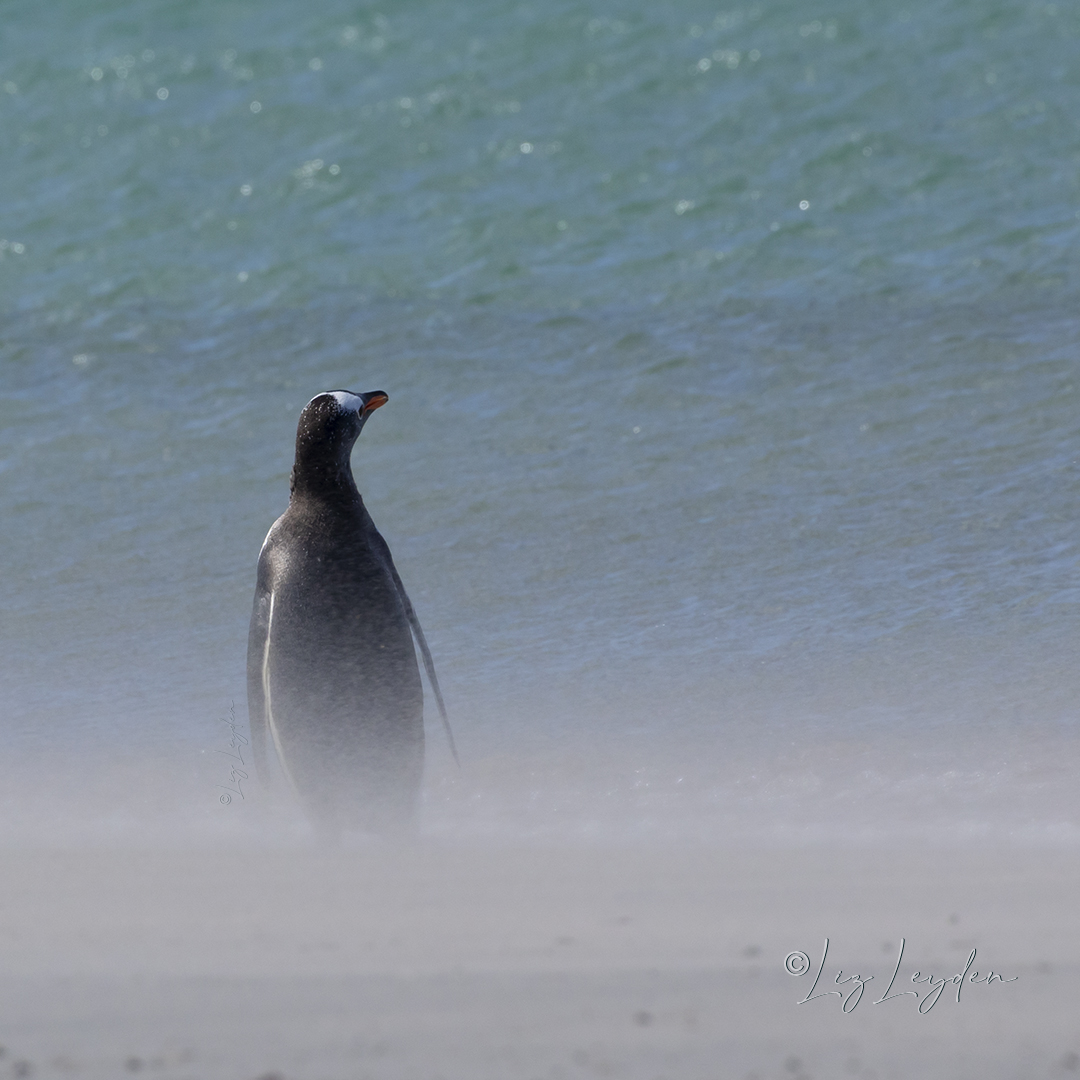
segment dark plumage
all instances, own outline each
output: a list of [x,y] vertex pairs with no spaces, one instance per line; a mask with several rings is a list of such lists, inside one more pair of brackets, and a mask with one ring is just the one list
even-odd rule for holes
[[377,531],[357,489],[350,466],[351,449],[369,415],[388,400],[386,393],[335,391],[318,395],[305,406],[299,421],[289,507],[270,529],[260,554],[248,649],[248,695],[252,745],[256,766],[263,778],[267,775],[267,740],[272,741],[287,777],[316,820],[331,829],[358,828],[379,830],[407,825],[414,815],[424,762],[423,693],[412,637],[415,633],[444,722],[445,712],[427,645],[384,538]]

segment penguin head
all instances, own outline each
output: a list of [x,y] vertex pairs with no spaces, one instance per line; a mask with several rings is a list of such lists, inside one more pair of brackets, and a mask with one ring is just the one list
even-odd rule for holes
[[321,487],[327,484],[352,483],[349,459],[355,441],[371,413],[388,401],[388,395],[380,390],[359,394],[346,390],[319,393],[307,403],[299,418],[296,443],[296,455],[291,487]]

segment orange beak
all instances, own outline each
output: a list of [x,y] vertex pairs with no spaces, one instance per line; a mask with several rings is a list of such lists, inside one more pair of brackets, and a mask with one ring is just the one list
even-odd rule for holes
[[366,395],[366,400],[361,415],[365,417],[388,402],[388,395],[380,390]]

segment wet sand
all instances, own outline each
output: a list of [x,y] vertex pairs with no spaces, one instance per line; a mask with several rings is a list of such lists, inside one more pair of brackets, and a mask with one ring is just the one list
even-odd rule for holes
[[[445,1077],[456,1078],[689,1077],[1066,1077],[1080,1072],[1080,859],[1063,849],[892,850],[581,847],[559,849],[427,843],[396,851],[371,845],[333,851],[314,847],[180,850],[11,848],[0,852],[0,1075],[195,1078]],[[872,978],[859,1001],[829,997],[807,1001],[826,935],[830,950],[816,991],[858,991],[857,981],[836,986],[836,972]],[[964,969],[973,948],[977,954],[958,1000],[950,982],[926,1014],[917,1011],[932,986],[910,982],[915,972],[947,979]],[[784,971],[785,958],[796,949],[807,953],[813,970],[798,978]],[[903,937],[907,944],[893,992],[917,990],[921,994],[883,1000]],[[981,982],[991,970],[1013,982]]]

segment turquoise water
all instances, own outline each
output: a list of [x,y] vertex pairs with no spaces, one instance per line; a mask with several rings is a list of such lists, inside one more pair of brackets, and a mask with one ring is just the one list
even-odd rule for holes
[[119,4],[6,5],[1,122],[7,163],[4,236],[10,242],[0,271],[5,307],[71,323],[141,301],[216,313],[307,301],[326,289],[347,288],[353,303],[395,298],[535,307],[808,298],[838,300],[897,294],[941,301],[1077,288],[1070,248],[1080,231],[1075,110],[1079,14],[1069,6],[1037,3],[836,3],[817,14],[803,4],[771,3],[722,10],[690,2],[617,8],[499,3],[360,5],[153,3]]
[[385,389],[392,399],[366,429],[354,460],[362,492],[392,547],[435,650],[467,768],[457,777],[432,729],[428,820],[477,829],[679,827],[843,830],[853,804],[876,799],[875,825],[1072,838],[1075,729],[1078,279],[1080,14],[1063,4],[950,3],[624,7],[565,4],[137,3],[5,4],[0,106],[5,201],[0,219],[0,533],[5,569],[3,740],[22,793],[48,772],[55,802],[76,806],[94,771],[108,813],[217,813],[213,758],[231,702],[244,715],[243,662],[255,557],[267,527],[284,507],[296,415],[322,388]]

